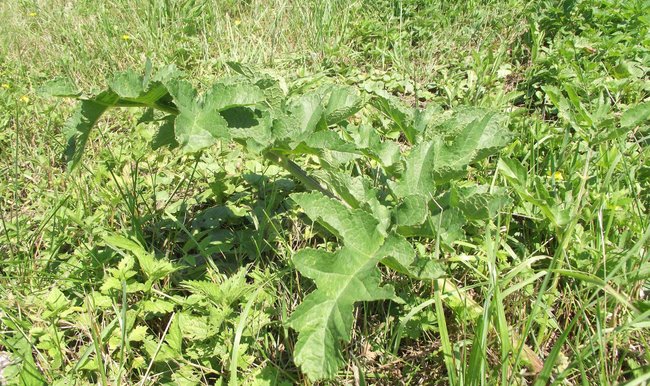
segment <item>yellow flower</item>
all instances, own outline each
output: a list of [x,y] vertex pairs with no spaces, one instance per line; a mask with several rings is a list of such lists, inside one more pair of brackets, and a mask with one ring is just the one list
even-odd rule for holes
[[3,83],[2,86],[3,89],[9,89],[11,86],[8,84],[7,83]]
[[235,19],[234,23],[237,27],[238,26],[241,24],[241,21],[238,17],[237,19]]
[[20,101],[24,103],[29,103],[30,100],[28,96],[26,95],[24,95],[20,97]]
[[36,17],[37,15],[37,13],[36,12],[33,12],[29,13],[29,16],[32,17]]
[[552,175],[548,175],[550,176],[554,179],[558,181],[562,181],[564,180],[563,175],[560,171],[556,171]]
[[121,36],[122,40],[127,41],[131,39],[131,36],[127,34],[124,34]]

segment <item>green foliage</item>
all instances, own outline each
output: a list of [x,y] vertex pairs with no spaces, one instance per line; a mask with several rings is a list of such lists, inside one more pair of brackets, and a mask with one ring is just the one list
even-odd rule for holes
[[325,225],[342,239],[344,245],[334,253],[321,250],[303,249],[292,257],[297,270],[314,281],[319,288],[308,295],[294,312],[287,323],[299,333],[295,349],[295,361],[311,379],[332,378],[344,362],[341,357],[340,341],[350,341],[354,302],[396,298],[392,286],[380,286],[381,274],[376,265],[384,257],[386,240],[385,236],[386,230],[369,214],[361,210],[349,210],[342,204],[319,193],[293,194],[292,199],[302,207],[310,218]]
[[[246,384],[269,385],[338,383],[345,384],[544,384],[549,383],[640,384],[648,379],[648,255],[650,188],[648,92],[650,6],[647,1],[515,0],[453,2],[413,0],[283,2],[279,0],[142,2],[113,1],[110,8],[96,2],[28,2],[1,2],[0,93],[0,375],[11,384]],[[156,72],[149,61],[143,74],[126,70],[139,66],[144,52],[158,63],[175,63]],[[66,144],[69,173],[61,173],[60,153]],[[76,109],[51,95],[82,99]],[[93,89],[110,73],[104,91]]]
[[[352,140],[355,128],[345,121],[362,109],[366,98],[350,87],[322,85],[302,94],[268,98],[264,91],[276,88],[268,79],[263,89],[257,86],[261,82],[240,65],[232,65],[245,75],[216,84],[200,97],[189,82],[182,80],[176,72],[166,68],[153,77],[156,86],[147,83],[148,75],[138,77],[129,72],[118,75],[105,92],[81,102],[117,106],[133,105],[156,109],[176,116],[171,127],[171,119],[165,118],[153,143],[154,148],[173,143],[171,133],[183,152],[197,152],[219,141],[234,140],[283,167],[314,193],[293,195],[293,200],[315,221],[342,240],[342,246],[336,253],[307,249],[296,252],[293,260],[298,271],[313,280],[318,287],[294,312],[288,324],[299,333],[295,349],[295,361],[311,379],[333,378],[342,364],[340,341],[349,341],[355,302],[397,298],[389,285],[380,288],[381,276],[376,264],[380,262],[399,272],[415,278],[430,279],[439,277],[444,271],[439,262],[417,254],[404,236],[420,234],[433,238],[438,234],[447,245],[457,237],[466,220],[462,213],[473,219],[487,219],[495,216],[507,201],[484,190],[454,188],[447,208],[460,207],[461,211],[449,209],[437,215],[441,220],[431,225],[429,203],[443,193],[450,182],[464,176],[469,165],[493,153],[507,143],[507,131],[495,114],[476,110],[455,119],[464,123],[455,139],[448,145],[446,134],[428,130],[421,110],[409,110],[390,97],[378,97],[385,102],[376,104],[415,145],[391,162],[400,166],[383,170],[394,182],[373,182],[364,176],[350,176],[343,167],[346,162],[363,162],[369,169],[386,149],[397,149],[399,145],[379,137],[366,145]],[[102,288],[119,290],[120,281],[126,280],[126,292],[141,290],[132,281],[133,261],[124,260]],[[287,157],[297,158],[306,153],[319,157],[325,175],[321,181],[310,175]],[[70,148],[83,149],[92,125],[103,111],[94,120],[77,129],[84,137],[72,138]],[[136,255],[143,270],[162,270],[140,251]],[[75,166],[80,158],[76,149],[71,167]],[[415,123],[420,127],[414,131],[405,130]],[[196,331],[210,331],[206,325]],[[78,118],[73,118],[69,125],[73,126]],[[424,233],[412,232],[423,227]],[[112,102],[105,98],[112,94]],[[392,193],[386,196],[379,191]]]

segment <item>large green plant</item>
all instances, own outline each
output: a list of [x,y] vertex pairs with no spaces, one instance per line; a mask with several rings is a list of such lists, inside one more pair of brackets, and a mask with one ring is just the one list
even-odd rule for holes
[[[93,127],[101,116],[111,107],[140,107],[148,109],[141,120],[158,123],[158,130],[152,143],[153,148],[170,147],[184,153],[194,153],[221,141],[232,141],[284,168],[310,192],[292,194],[291,198],[308,216],[341,241],[337,250],[302,249],[291,258],[297,270],[314,281],[317,287],[293,312],[287,324],[299,333],[294,353],[295,361],[311,379],[332,378],[342,365],[341,342],[348,342],[353,324],[353,308],[356,302],[386,299],[399,300],[390,284],[383,284],[378,263],[412,278],[433,280],[442,276],[446,270],[434,257],[417,254],[410,238],[437,240],[439,246],[448,246],[461,235],[466,222],[491,218],[509,201],[507,196],[492,188],[462,181],[470,165],[494,153],[508,142],[508,132],[502,115],[478,109],[465,109],[452,113],[433,108],[422,110],[408,107],[396,98],[387,94],[362,95],[353,87],[325,84],[288,88],[275,78],[257,73],[239,64],[230,64],[239,76],[219,81],[201,95],[172,67],[166,67],[154,74],[148,68],[142,76],[132,72],[121,73],[110,82],[107,90],[92,96],[81,96],[76,112],[66,125],[68,165],[73,168],[79,163]],[[372,115],[384,124],[378,129],[364,120],[359,124],[352,124],[351,117]],[[318,168],[308,173],[304,156],[318,160]],[[54,93],[64,96],[77,95],[66,88],[60,88]]]

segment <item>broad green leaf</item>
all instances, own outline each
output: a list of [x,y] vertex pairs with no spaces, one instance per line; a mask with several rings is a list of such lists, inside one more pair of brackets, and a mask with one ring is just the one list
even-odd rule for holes
[[76,97],[82,94],[81,93],[76,85],[68,78],[59,78],[47,82],[42,85],[39,89],[39,93],[45,96],[54,97]]
[[509,158],[500,158],[497,164],[497,168],[500,174],[504,176],[510,182],[522,187],[526,186],[527,180],[527,170],[518,160]]
[[151,146],[154,151],[162,147],[168,146],[170,148],[175,148],[179,146],[179,145],[175,137],[174,125],[175,117],[173,116],[168,116],[163,119],[158,129],[151,142]]
[[227,62],[226,64],[237,73],[241,75],[250,82],[253,83],[262,90],[266,100],[273,105],[281,104],[288,91],[284,78],[262,73],[250,66],[235,62]]
[[394,221],[396,226],[413,226],[422,224],[427,218],[429,214],[427,203],[429,199],[421,195],[407,195],[393,210]]
[[[324,110],[321,103],[322,101],[319,95],[314,94],[310,94],[293,101],[288,110],[296,120],[298,130],[294,134],[302,135],[311,133],[315,131],[324,114]],[[299,139],[292,135],[291,139],[295,141],[295,140]]]
[[288,91],[287,87],[282,78],[275,78],[269,75],[265,75],[256,80],[254,83],[262,92],[268,104],[272,106],[278,106],[284,103],[285,98]]
[[67,121],[63,130],[68,144],[65,153],[65,157],[70,170],[74,169],[80,161],[89,137],[92,128],[108,108],[114,104],[119,99],[117,95],[110,91],[105,91],[92,100],[82,100],[79,104],[73,116]]
[[294,312],[288,322],[299,334],[294,353],[295,361],[311,379],[332,378],[343,364],[340,348],[340,340],[348,342],[350,338],[350,331],[353,325],[353,312],[355,302],[394,298],[394,292],[391,286],[380,287],[381,275],[376,266],[381,257],[374,253],[369,255],[361,254],[353,248],[343,247],[336,253],[310,249],[301,250],[293,258],[296,269],[316,282],[318,289],[307,296]]
[[512,203],[510,198],[504,190],[496,190],[490,194],[488,186],[473,186],[465,188],[455,187],[451,189],[450,198],[450,206],[460,209],[463,213],[465,217],[471,220],[480,220],[493,218],[506,206]]
[[159,299],[153,300],[144,300],[139,303],[143,311],[148,312],[155,314],[166,314],[171,313],[174,309],[174,303],[167,301]]
[[290,386],[293,384],[284,378],[281,372],[272,365],[268,365],[262,369],[255,370],[254,377],[248,384],[250,386]]
[[373,150],[375,155],[378,162],[391,173],[395,172],[396,169],[399,170],[400,162],[401,158],[400,147],[396,142],[390,141],[384,141],[377,146]]
[[304,211],[310,219],[324,226],[335,235],[343,240],[345,245],[353,246],[361,252],[366,254],[376,251],[383,241],[386,229],[380,227],[380,223],[368,213],[362,210],[351,210],[338,201],[327,198],[320,193],[314,192],[310,193],[293,194],[291,197]]
[[182,355],[183,335],[181,329],[180,319],[177,315],[173,315],[176,317],[172,321],[168,333],[165,338],[165,342],[168,346],[168,347],[179,355]]
[[322,181],[326,182],[336,193],[344,201],[353,208],[358,208],[372,199],[376,198],[377,192],[371,186],[371,181],[367,178],[360,176],[352,176],[345,172],[337,169],[328,169],[322,173],[316,173]]
[[399,99],[385,91],[381,91],[375,93],[371,102],[373,106],[379,110],[394,121],[395,124],[401,128],[412,124],[413,118],[413,110],[406,107]]
[[350,117],[359,111],[364,106],[364,101],[352,87],[334,86],[331,89],[324,113],[328,125],[335,124]]
[[321,250],[307,249],[297,252],[292,259],[297,269],[304,275],[314,280],[318,288],[306,297],[290,317],[288,324],[299,333],[294,354],[295,361],[312,380],[327,378],[332,378],[343,364],[340,346],[340,341],[350,341],[350,333],[353,323],[353,311],[355,302],[394,298],[394,289],[390,286],[381,286],[381,274],[376,265],[383,257],[380,253],[384,238],[384,230],[378,228],[381,224],[365,211],[349,209],[342,204],[319,193],[302,193],[291,196],[305,211],[312,220],[317,221],[331,230],[343,239],[344,246],[334,253]]
[[236,107],[250,106],[262,101],[264,97],[260,89],[253,85],[237,84],[215,84],[204,96],[199,97],[191,84],[182,80],[176,80],[167,84],[169,90],[180,113],[177,117],[175,123],[176,138],[180,145],[182,150],[186,152],[196,152],[210,146],[220,139],[227,139],[231,137],[226,119],[218,112]]
[[445,275],[445,271],[443,263],[431,259],[418,257],[412,245],[402,236],[395,234],[391,234],[386,240],[379,255],[385,256],[381,262],[388,267],[396,271],[417,279],[433,279],[441,277]]
[[427,104],[426,109],[414,109],[413,118],[413,127],[417,133],[421,133],[425,132],[432,123],[436,121],[436,118],[440,115],[444,113],[444,111],[440,105],[431,102]]
[[[414,111],[412,108],[408,108],[397,98],[384,91],[376,93],[371,102],[373,106],[386,115],[395,125],[400,131],[404,133],[407,139],[411,144],[415,143],[416,130],[414,123]],[[419,122],[422,123],[422,117],[419,117]],[[420,124],[418,128],[423,126]]]
[[147,333],[148,329],[148,327],[144,325],[141,325],[137,326],[131,330],[128,336],[128,341],[133,342],[139,342],[143,341]]
[[650,102],[645,102],[632,107],[627,110],[622,114],[621,119],[621,126],[626,127],[633,127],[638,125],[649,119],[650,119]]
[[379,223],[380,229],[388,229],[391,222],[391,211],[377,199],[378,191],[372,187],[372,181],[368,178],[364,176],[351,176],[348,172],[340,171],[336,168],[327,166],[327,173],[316,173],[320,178],[324,182],[346,203],[353,208],[361,208],[372,214]]
[[116,74],[109,83],[110,88],[122,98],[136,98],[144,92],[143,78],[144,77],[130,70],[128,71]]
[[455,162],[458,164],[475,162],[492,154],[506,145],[510,139],[510,134],[506,126],[505,117],[489,112],[480,115],[465,126],[453,143],[451,150],[458,156],[462,156]]
[[48,319],[53,317],[58,318],[63,318],[75,310],[70,310],[71,306],[69,299],[57,287],[53,287],[47,294],[41,297],[42,302],[46,307],[43,313],[43,318]]
[[474,126],[468,125],[468,130],[477,130],[481,132],[475,151],[472,162],[474,162],[492,155],[507,145],[512,139],[512,133],[508,130],[507,123],[507,116],[501,114],[497,114],[486,112],[482,118],[474,121]]
[[255,152],[259,152],[273,144],[272,125],[272,116],[268,110],[253,109],[246,107],[235,107],[222,111],[220,114],[227,122],[230,134],[233,138],[243,142],[248,150]]
[[176,139],[184,152],[197,152],[213,144],[219,139],[225,139],[229,138],[229,134],[226,120],[220,115],[218,110],[212,105],[212,93],[208,92],[202,98],[198,98],[197,94],[192,85],[188,82],[180,80],[168,84],[169,90],[180,113],[175,120],[175,129]]
[[449,246],[455,241],[462,237],[463,233],[463,227],[468,221],[460,210],[452,207],[453,208],[447,208],[439,212],[429,216],[426,222],[420,226],[409,226],[397,227],[397,233],[405,237],[425,237],[435,239],[439,237],[442,244]]
[[303,142],[305,146],[299,146],[295,149],[305,152],[316,154],[321,154],[323,150],[334,151],[344,153],[358,153],[356,146],[352,143],[347,141],[342,138],[334,131],[319,131],[309,135]]
[[254,85],[242,83],[230,84],[225,84],[217,83],[212,88],[208,96],[206,96],[206,100],[209,104],[211,108],[221,111],[236,107],[252,106],[265,100],[264,94],[260,88]]
[[321,97],[316,94],[308,94],[290,101],[287,108],[287,114],[281,117],[274,125],[273,135],[281,143],[288,140],[292,143],[298,144],[315,131],[322,119],[324,109],[321,104]]
[[181,75],[174,66],[168,66],[163,68],[151,78],[147,73],[143,76],[131,71],[127,71],[116,74],[109,83],[111,90],[121,97],[117,104],[127,106],[131,103],[137,106],[144,105],[154,107],[158,101],[163,100],[168,103],[169,95],[166,85]]
[[452,207],[442,211],[434,215],[427,221],[427,225],[430,226],[433,231],[433,235],[440,238],[441,242],[449,246],[454,242],[463,237],[463,228],[467,221],[467,220],[460,210]]
[[158,363],[173,360],[177,360],[182,354],[178,352],[169,346],[169,344],[165,343],[160,344],[158,338],[153,338],[150,336],[146,336],[143,341],[143,346],[144,350],[147,354],[151,361]]
[[456,154],[453,149],[448,147],[439,139],[421,143],[412,149],[410,153],[405,160],[404,173],[394,186],[393,189],[398,196],[403,197],[414,194],[429,197],[435,193],[437,185],[447,182],[453,178],[457,178],[464,175],[467,164],[469,162],[468,155]]
[[219,332],[220,323],[215,323],[209,318],[205,316],[199,316],[193,315],[188,312],[182,312],[175,315],[181,328],[182,337],[191,340],[201,340],[209,338],[213,336]]
[[399,162],[401,156],[399,144],[390,140],[383,141],[375,128],[368,124],[362,124],[358,126],[350,125],[346,125],[346,133],[353,139],[356,146],[359,151],[368,157],[380,163],[387,172],[392,173],[395,165]]
[[[109,83],[111,88],[89,99],[82,99],[77,110],[66,124],[64,131],[68,144],[65,153],[66,160],[71,170],[77,166],[82,156],[92,128],[107,109],[116,106],[148,106],[175,113],[177,108],[170,104],[167,87],[161,81],[172,83],[180,75],[172,65],[162,68],[149,82],[148,76],[142,77],[130,71],[118,74]],[[70,94],[70,87],[60,84],[53,87],[58,95]]]
[[476,119],[464,127],[451,145],[447,145],[441,138],[437,137],[421,143],[413,148],[405,161],[404,173],[398,182],[393,185],[393,189],[399,196],[404,197],[411,194],[417,194],[428,198],[434,193],[437,186],[464,175],[469,164],[476,160],[492,153],[505,144],[504,137],[492,128],[490,124],[493,114],[487,114],[481,119]]

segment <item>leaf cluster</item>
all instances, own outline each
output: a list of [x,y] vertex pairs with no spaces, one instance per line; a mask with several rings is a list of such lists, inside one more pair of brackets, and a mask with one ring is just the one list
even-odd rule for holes
[[[94,96],[82,97],[77,111],[67,124],[68,159],[71,169],[78,165],[92,129],[104,112],[110,107],[144,107],[146,111],[141,120],[159,126],[151,146],[155,149],[165,147],[176,148],[184,153],[197,153],[217,143],[234,142],[282,167],[311,193],[294,193],[291,198],[311,219],[340,241],[340,247],[333,252],[318,248],[299,250],[292,259],[297,270],[314,281],[317,287],[291,315],[287,324],[299,333],[294,353],[295,361],[311,379],[332,378],[342,365],[341,342],[349,342],[354,304],[358,302],[386,299],[400,302],[390,284],[383,285],[378,263],[415,279],[435,279],[445,274],[444,265],[433,256],[419,254],[409,240],[413,238],[434,240],[444,248],[462,236],[465,223],[492,218],[510,201],[503,191],[484,185],[458,183],[469,172],[470,166],[493,154],[510,140],[505,121],[501,115],[482,109],[465,109],[450,114],[432,106],[424,110],[408,106],[390,94],[378,92],[363,94],[352,87],[323,82],[289,89],[281,80],[254,71],[240,64],[231,63],[237,76],[220,80],[201,94],[171,66],[152,74],[149,66],[142,77],[130,71],[117,75],[106,90]],[[132,260],[124,260],[105,284],[107,290],[126,282],[128,293]],[[210,323],[225,318],[216,314],[200,320],[181,313],[189,325],[197,324],[196,334],[211,332]],[[144,269],[158,270],[151,262],[139,262]],[[137,285],[136,290],[146,289],[152,278]],[[376,126],[356,119],[361,114]],[[309,159],[318,161],[315,169],[309,163]]]

